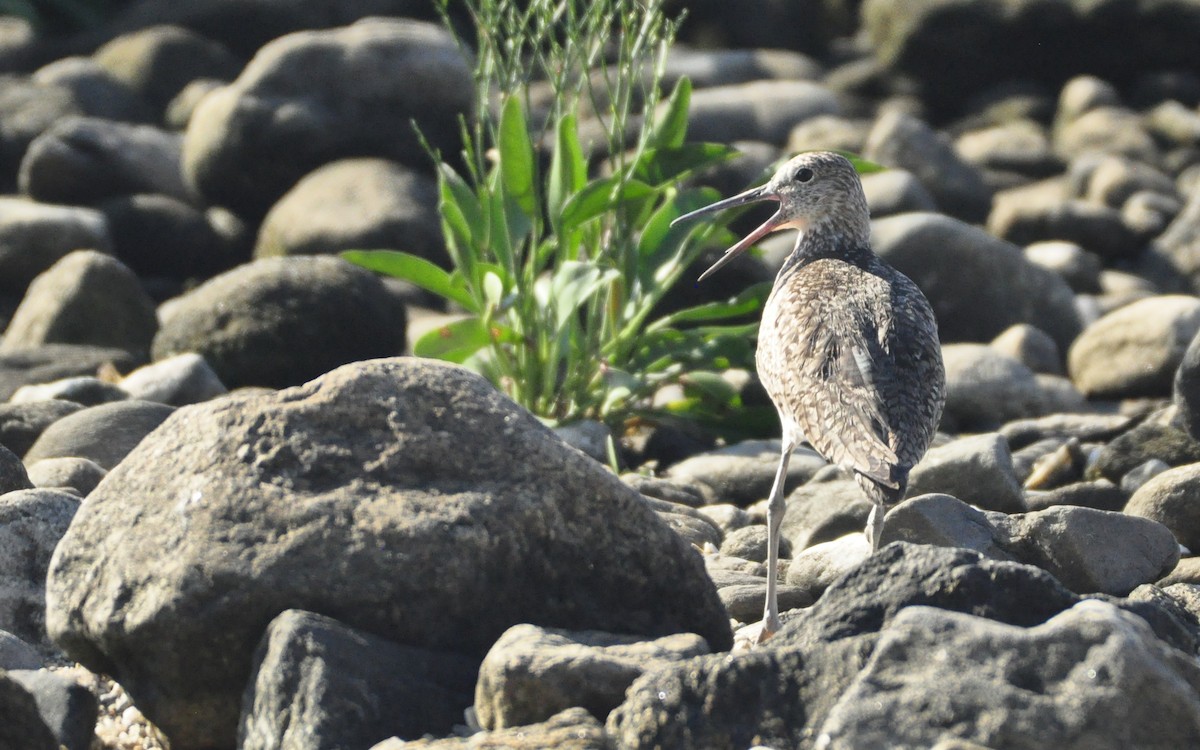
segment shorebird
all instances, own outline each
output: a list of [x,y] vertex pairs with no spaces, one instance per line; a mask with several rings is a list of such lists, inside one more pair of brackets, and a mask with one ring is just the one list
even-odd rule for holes
[[759,642],[780,629],[776,589],[780,526],[786,509],[784,483],[791,452],[805,439],[827,460],[848,470],[874,504],[865,529],[873,551],[878,550],[886,511],[904,498],[909,471],[926,451],[936,431],[944,403],[944,370],[935,319],[928,301],[914,282],[881,260],[871,249],[869,211],[858,174],[848,158],[832,152],[807,152],[786,161],[765,184],[676,218],[676,224],[712,212],[763,201],[778,201],[778,211],[729,250],[698,279],[703,280],[770,233],[782,229],[799,230],[797,242],[780,269],[763,311],[756,354],[757,373],[777,410],[782,428],[781,455],[768,502],[768,588]]

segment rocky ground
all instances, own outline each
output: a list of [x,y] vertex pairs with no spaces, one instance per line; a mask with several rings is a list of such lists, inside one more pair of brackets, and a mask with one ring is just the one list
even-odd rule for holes
[[[470,95],[470,71],[424,1],[141,0],[99,29],[44,39],[15,21],[0,30],[0,480],[0,748],[751,748],[1184,748],[1200,740],[1200,368],[1200,3],[914,0],[694,3],[666,75],[693,79],[692,138],[737,144],[744,156],[706,179],[727,195],[755,181],[778,157],[800,149],[851,149],[891,168],[865,177],[877,252],[923,287],[938,316],[949,386],[936,446],[913,472],[909,499],[888,515],[882,552],[870,556],[861,533],[869,507],[854,482],[803,449],[790,462],[780,594],[785,627],[763,647],[735,648],[735,628],[759,618],[766,584],[764,506],[778,455],[772,440],[719,445],[712,436],[664,423],[619,435],[627,475],[609,472],[599,424],[552,432],[467,371],[402,356],[409,340],[443,314],[422,294],[331,257],[342,248],[397,247],[443,262],[432,174],[409,120],[448,149]],[[773,274],[793,240],[783,235],[704,289],[718,299]],[[749,402],[765,398],[752,379],[732,374]]]

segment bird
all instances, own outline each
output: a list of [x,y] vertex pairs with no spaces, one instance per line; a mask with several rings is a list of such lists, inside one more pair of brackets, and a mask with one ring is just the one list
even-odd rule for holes
[[726,251],[697,281],[703,281],[773,231],[798,230],[795,246],[781,266],[762,312],[756,354],[757,375],[778,412],[781,426],[781,455],[767,504],[768,546],[768,581],[764,615],[756,642],[762,642],[780,629],[776,588],[780,528],[786,509],[784,487],[790,455],[805,440],[824,458],[850,472],[872,504],[865,531],[873,552],[879,550],[885,512],[905,497],[910,470],[930,448],[945,402],[945,375],[936,320],[930,303],[915,283],[881,259],[871,248],[869,208],[858,173],[848,157],[831,151],[804,152],[783,163],[765,184],[675,218],[673,225],[727,209],[768,200],[778,202],[776,213]]

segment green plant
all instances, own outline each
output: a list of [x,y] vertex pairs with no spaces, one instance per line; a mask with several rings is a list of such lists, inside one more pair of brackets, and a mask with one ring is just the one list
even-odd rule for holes
[[[730,157],[735,152],[725,145],[685,142],[691,86],[681,79],[665,101],[660,101],[663,62],[676,27],[662,16],[662,0],[600,0],[590,3],[531,0],[523,7],[499,0],[470,0],[467,4],[477,32],[475,75],[477,111],[463,123],[463,174],[439,158],[440,216],[453,267],[449,272],[415,256],[397,251],[348,251],[344,256],[366,267],[409,280],[444,297],[465,311],[462,319],[435,330],[413,343],[414,354],[463,363],[478,370],[533,413],[553,423],[595,417],[615,424],[637,415],[667,412],[695,419],[712,419],[741,406],[737,392],[719,373],[729,367],[752,367],[755,323],[734,323],[755,317],[768,291],[760,285],[730,300],[664,313],[661,302],[710,239],[728,240],[724,225],[710,222],[684,228],[670,228],[671,220],[718,198],[714,190],[682,188],[680,181],[697,170]],[[600,155],[601,167],[590,171],[575,112],[584,100],[603,115],[603,144],[590,144]],[[530,84],[535,78],[549,85],[554,95],[541,121],[530,123]],[[651,396],[670,383],[682,386],[683,397],[652,409]]]

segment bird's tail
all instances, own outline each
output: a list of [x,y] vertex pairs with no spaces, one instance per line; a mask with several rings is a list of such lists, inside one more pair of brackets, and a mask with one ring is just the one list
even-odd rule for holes
[[855,472],[854,477],[866,495],[873,503],[883,506],[884,510],[888,510],[903,500],[906,495],[909,467],[893,467],[892,476],[895,487],[884,485],[865,475]]

